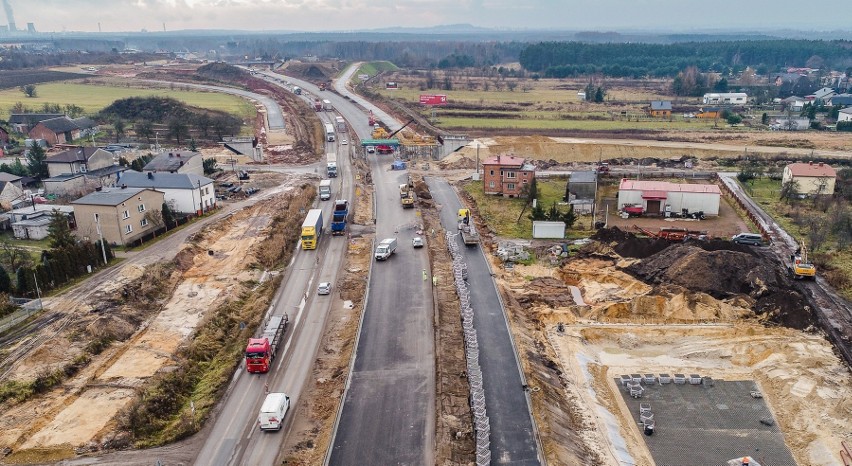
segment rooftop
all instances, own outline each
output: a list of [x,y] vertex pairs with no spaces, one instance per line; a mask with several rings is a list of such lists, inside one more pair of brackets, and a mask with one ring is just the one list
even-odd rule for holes
[[669,192],[706,193],[721,194],[719,187],[714,184],[697,184],[675,183],[659,181],[633,180],[627,179],[621,179],[619,190],[659,191]]
[[808,177],[829,177],[833,178],[836,177],[836,170],[830,166],[821,162],[819,163],[814,163],[810,162],[808,163],[794,163],[787,166],[793,176]]
[[187,162],[187,161],[196,156],[200,156],[201,153],[189,151],[171,151],[173,152],[164,153],[159,155],[150,161],[143,169],[145,171],[176,171]]
[[200,186],[204,186],[213,183],[213,179],[193,174],[169,173],[141,173],[133,171],[127,171],[121,175],[121,183],[130,187],[140,188],[141,187],[159,189],[193,189]]
[[483,165],[496,165],[520,168],[524,166],[525,162],[524,158],[507,155],[499,155],[490,157],[482,162]]
[[154,191],[147,188],[104,188],[100,191],[96,191],[72,202],[72,204],[114,206],[118,205],[139,194],[144,191]]
[[67,150],[47,158],[44,162],[49,163],[66,163],[81,162],[86,163],[91,156],[96,152],[103,149],[95,147],[81,147],[73,149]]
[[651,104],[651,109],[654,110],[672,110],[672,106],[671,101],[652,101]]

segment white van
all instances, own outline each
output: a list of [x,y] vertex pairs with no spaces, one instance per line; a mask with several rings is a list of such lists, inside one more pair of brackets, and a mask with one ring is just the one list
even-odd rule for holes
[[258,422],[260,430],[280,430],[283,423],[283,419],[290,406],[290,401],[289,396],[284,393],[268,393],[262,405],[258,418]]
[[331,196],[331,180],[325,179],[320,182],[319,189],[319,195],[321,200],[329,200]]
[[397,247],[397,240],[394,238],[389,238],[381,241],[377,247],[375,251],[375,260],[385,260],[389,258],[395,251]]

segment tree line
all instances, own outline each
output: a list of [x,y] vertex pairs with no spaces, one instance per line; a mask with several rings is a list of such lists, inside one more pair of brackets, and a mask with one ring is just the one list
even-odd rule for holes
[[519,54],[520,64],[529,71],[542,73],[546,77],[561,78],[600,73],[612,77],[672,77],[685,68],[694,66],[702,70],[726,73],[730,71],[738,72],[751,65],[760,75],[792,67],[802,67],[844,69],[852,65],[852,42],[846,41],[790,40],[757,40],[746,41],[685,42],[672,44],[628,43],[595,44],[576,42],[543,42],[526,46]]

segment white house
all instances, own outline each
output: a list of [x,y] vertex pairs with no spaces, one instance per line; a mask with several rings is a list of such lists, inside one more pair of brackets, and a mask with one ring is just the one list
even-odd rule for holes
[[745,93],[708,93],[703,96],[702,102],[706,105],[746,105],[749,96]]
[[841,109],[838,114],[838,118],[837,120],[838,122],[845,121],[852,121],[852,107],[846,107],[848,108]]
[[694,184],[622,179],[619,187],[618,198],[618,206],[619,210],[626,206],[642,206],[645,213],[650,214],[662,214],[667,211],[680,212],[685,208],[690,212],[703,211],[705,215],[712,216],[718,215],[721,195],[719,187],[714,184]]
[[836,170],[832,167],[821,162],[817,163],[812,162],[804,163],[798,162],[785,166],[782,178],[782,183],[786,183],[792,181],[796,182],[796,192],[799,194],[817,194],[830,195],[834,193],[836,178]]
[[213,180],[206,177],[193,174],[177,173],[157,173],[151,172],[141,173],[133,171],[123,172],[119,185],[135,188],[149,188],[163,192],[165,201],[174,211],[182,213],[194,213],[205,212],[216,207],[216,201]]

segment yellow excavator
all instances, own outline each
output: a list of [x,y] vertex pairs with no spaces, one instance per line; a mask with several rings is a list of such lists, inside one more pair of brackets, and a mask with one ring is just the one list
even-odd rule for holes
[[816,279],[816,269],[813,263],[809,260],[807,247],[802,239],[799,247],[795,253],[790,255],[790,270],[794,279]]

